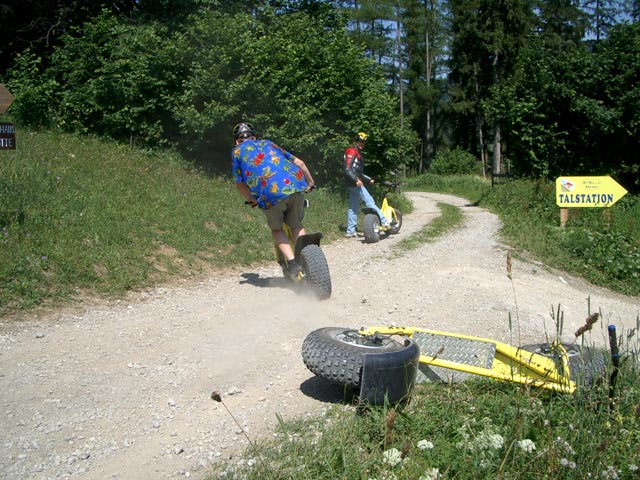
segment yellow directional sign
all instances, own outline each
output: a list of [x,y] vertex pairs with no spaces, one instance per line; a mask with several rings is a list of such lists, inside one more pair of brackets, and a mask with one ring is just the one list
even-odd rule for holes
[[628,192],[622,186],[609,176],[580,176],[576,177],[560,177],[556,179],[556,203],[560,208],[610,207],[623,197]]

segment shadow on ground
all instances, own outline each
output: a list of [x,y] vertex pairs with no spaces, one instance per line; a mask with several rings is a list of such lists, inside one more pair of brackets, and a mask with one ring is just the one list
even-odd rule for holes
[[300,389],[303,394],[318,401],[326,403],[345,404],[352,404],[357,393],[354,390],[328,381],[318,376],[314,376],[304,381],[300,386]]
[[241,276],[240,284],[249,284],[257,287],[266,288],[283,288],[292,289],[291,281],[290,283],[283,277],[262,277],[256,273],[242,273]]

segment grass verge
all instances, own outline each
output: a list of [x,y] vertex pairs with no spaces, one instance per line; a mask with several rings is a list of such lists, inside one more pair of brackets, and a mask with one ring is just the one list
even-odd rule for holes
[[462,212],[458,207],[448,204],[438,202],[437,206],[440,211],[440,215],[427,224],[424,228],[397,243],[394,248],[398,253],[412,250],[424,244],[435,240],[455,228],[462,223],[464,216]]

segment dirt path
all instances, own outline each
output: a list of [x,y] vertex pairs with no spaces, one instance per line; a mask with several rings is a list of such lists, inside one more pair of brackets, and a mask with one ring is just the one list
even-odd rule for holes
[[[299,357],[301,344],[307,333],[320,326],[409,325],[481,335],[513,343],[542,341],[545,331],[555,331],[550,314],[560,303],[565,317],[565,339],[572,340],[572,333],[585,321],[590,297],[592,311],[602,310],[603,321],[595,327],[590,340],[604,345],[607,322],[615,323],[619,329],[634,327],[640,311],[640,300],[615,294],[562,274],[548,273],[542,266],[513,260],[513,284],[506,275],[506,250],[494,237],[500,225],[496,217],[455,197],[413,192],[414,214],[405,216],[401,234],[369,246],[356,239],[344,239],[323,248],[331,269],[334,292],[330,300],[320,303],[295,295],[286,287],[276,264],[236,271],[199,282],[137,294],[125,302],[89,305],[16,323],[0,318],[0,479],[138,479],[201,478],[209,464],[227,459],[248,442],[223,406],[209,400],[212,390],[219,390],[230,410],[251,438],[269,434],[278,414],[286,418],[317,413],[340,398],[340,391],[311,376]],[[437,201],[459,205],[465,212],[464,227],[446,237],[397,258],[390,258],[391,247],[439,214]],[[512,314],[514,328],[509,331],[508,314]]]

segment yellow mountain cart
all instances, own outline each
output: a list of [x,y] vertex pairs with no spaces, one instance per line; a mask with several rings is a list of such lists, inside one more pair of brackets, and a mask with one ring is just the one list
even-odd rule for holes
[[336,327],[321,328],[310,333],[303,342],[302,353],[304,363],[313,373],[332,382],[358,389],[360,399],[372,404],[393,403],[406,399],[414,384],[426,381],[458,382],[476,375],[570,394],[575,392],[578,379],[589,383],[604,365],[602,355],[587,348],[556,342],[515,347],[492,339],[412,327],[397,327],[377,326],[358,330]]

